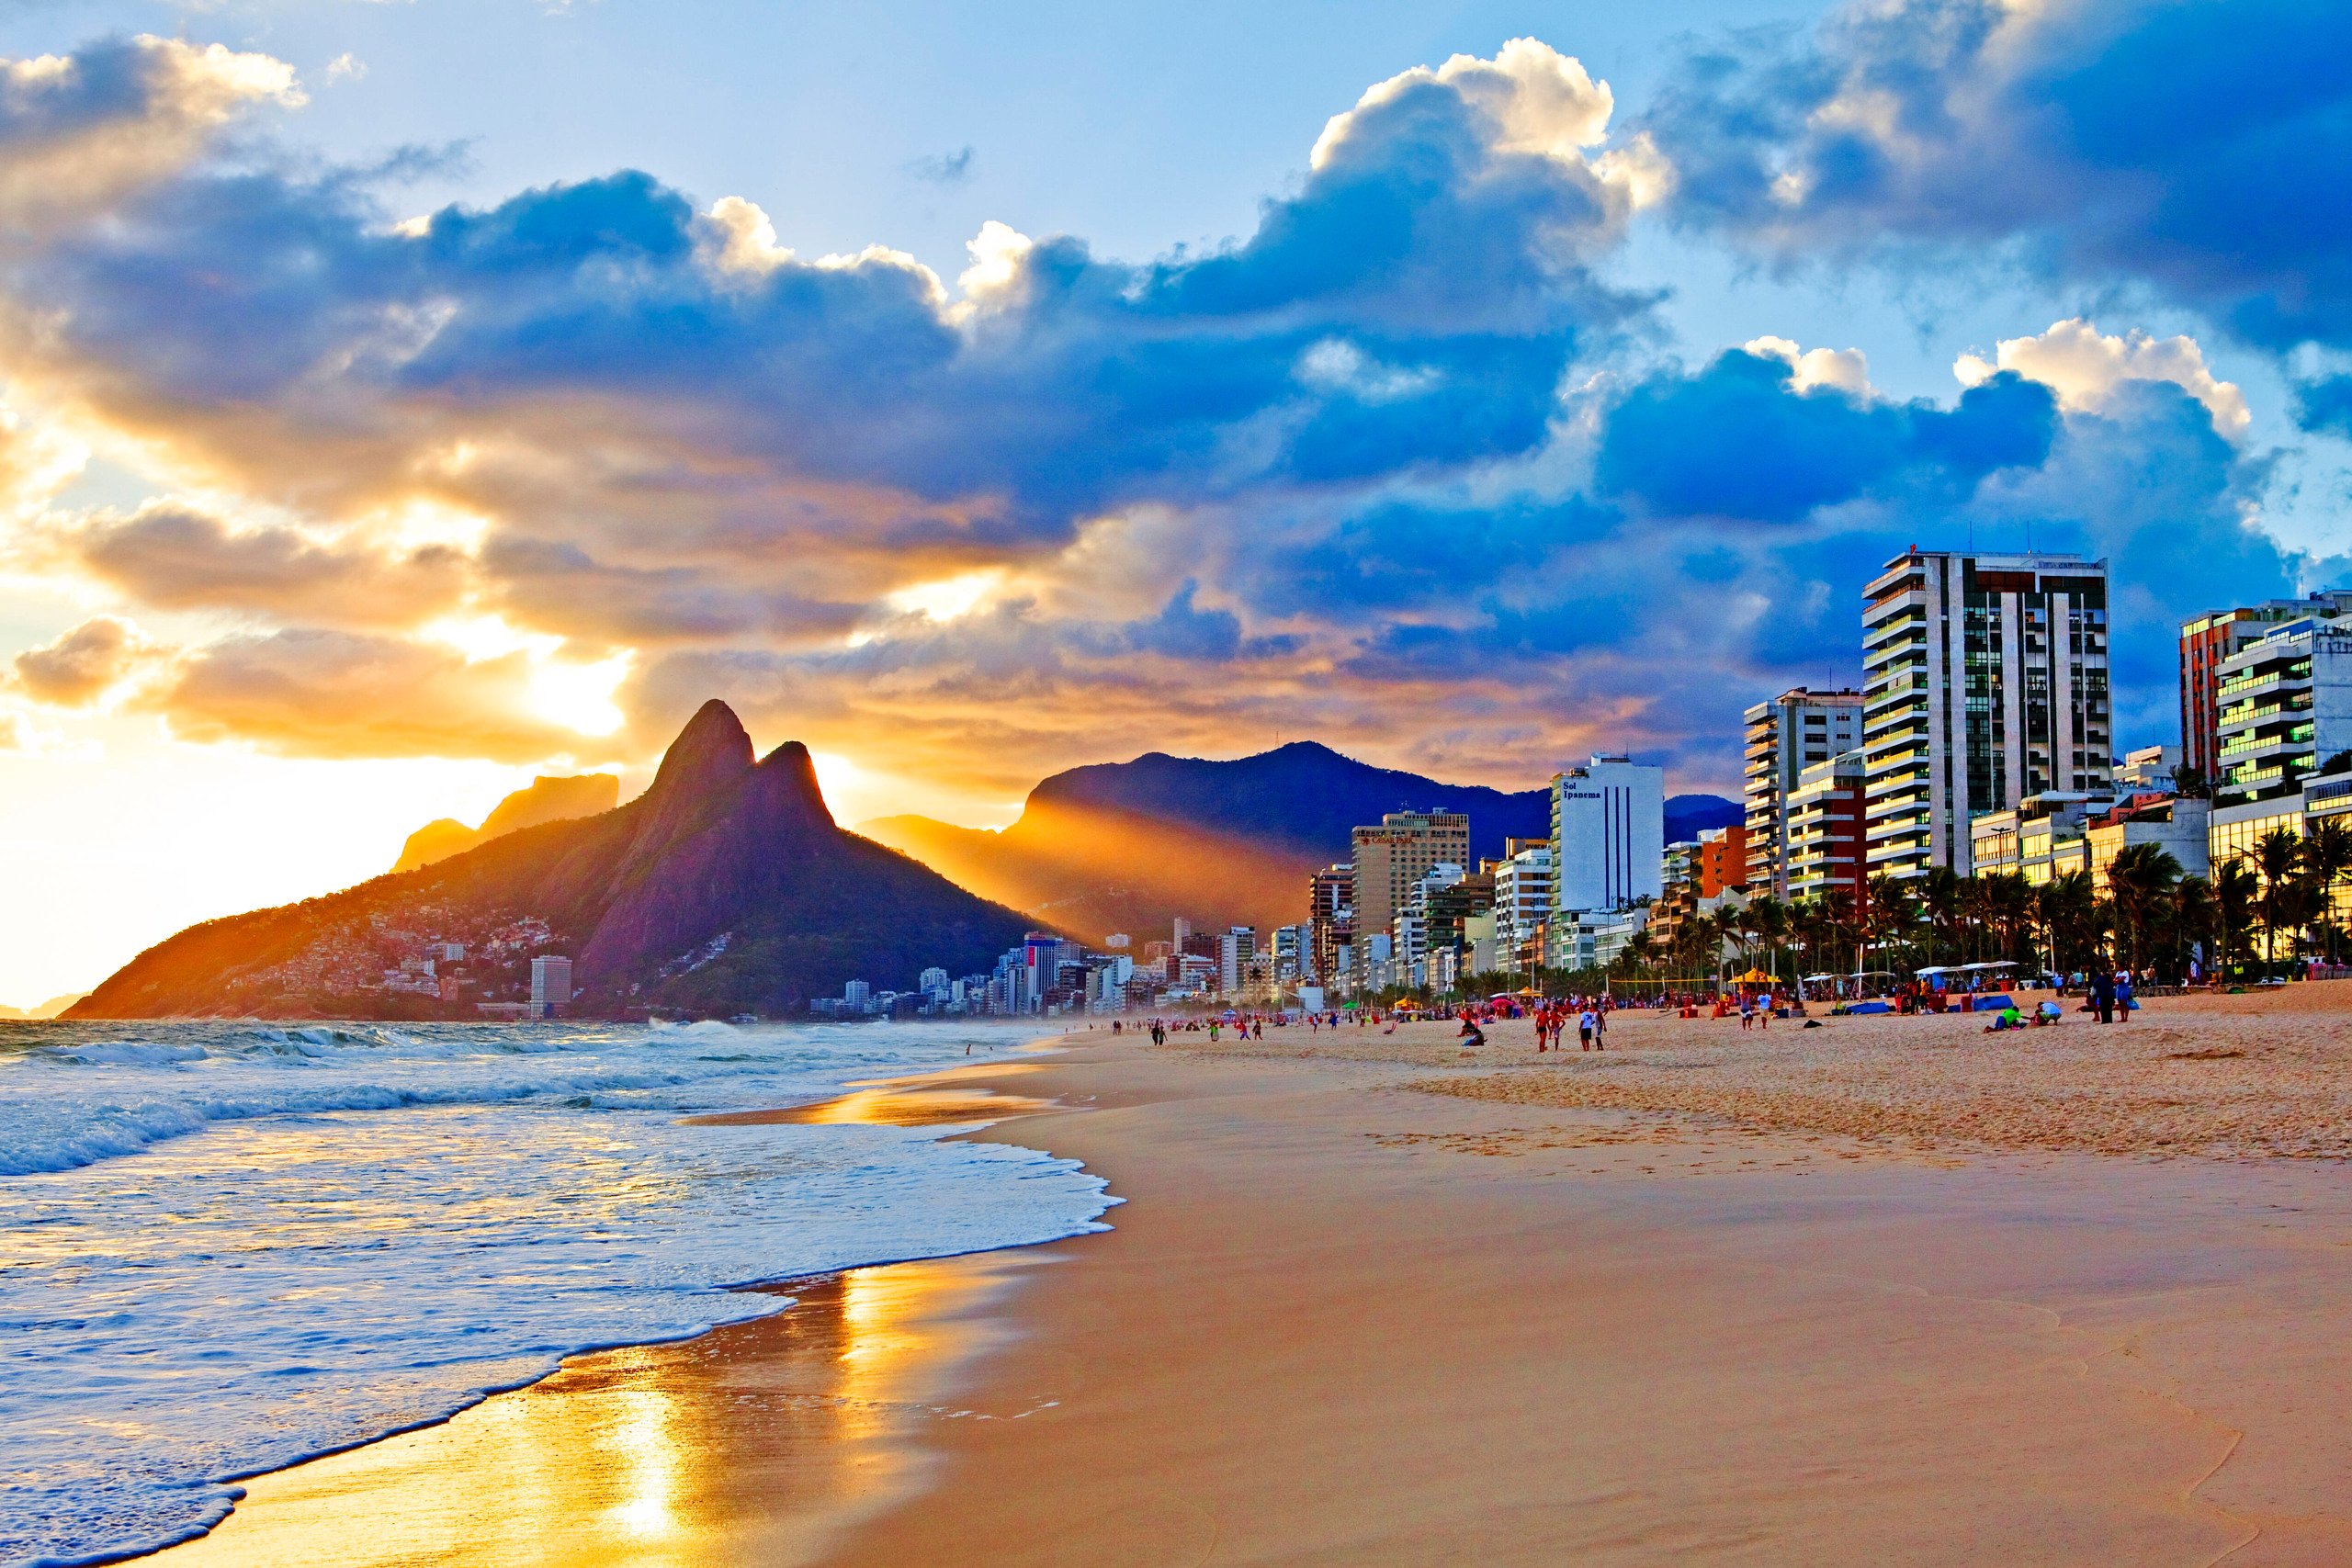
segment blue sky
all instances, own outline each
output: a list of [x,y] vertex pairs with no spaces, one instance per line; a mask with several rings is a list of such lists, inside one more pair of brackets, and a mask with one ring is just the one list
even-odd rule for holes
[[2352,148],[2346,17],[2314,0],[1875,0],[1866,6],[804,6],[509,0],[169,5],[44,0],[0,14],[0,789],[14,852],[74,900],[74,845],[149,867],[157,890],[95,942],[56,919],[0,934],[0,998],[85,983],[178,922],[366,875],[425,818],[479,816],[532,772],[610,767],[633,779],[704,697],[734,701],[763,741],[808,739],[847,820],[904,808],[995,823],[1044,772],[1156,749],[1228,756],[1302,735],[1442,776],[1522,784],[1599,746],[1662,759],[1680,789],[1734,785],[1737,709],[1785,684],[1853,676],[1859,586],[1904,545],[2083,547],[2117,561],[2120,742],[2170,739],[2172,626],[2211,604],[2341,581],[2352,407],[2352,243],[2337,199]]

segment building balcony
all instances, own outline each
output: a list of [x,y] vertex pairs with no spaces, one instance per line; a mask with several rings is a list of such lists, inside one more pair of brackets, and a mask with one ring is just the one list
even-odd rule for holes
[[2226,704],[2242,697],[2257,696],[2274,690],[2283,690],[2306,683],[2310,681],[2311,669],[2308,660],[2282,667],[2266,666],[2232,675],[2222,680],[2215,694],[2218,701]]
[[2245,759],[2251,759],[2284,752],[2309,751],[2312,748],[2313,732],[2312,725],[2302,724],[2274,733],[2226,737],[2217,757],[2224,763]]

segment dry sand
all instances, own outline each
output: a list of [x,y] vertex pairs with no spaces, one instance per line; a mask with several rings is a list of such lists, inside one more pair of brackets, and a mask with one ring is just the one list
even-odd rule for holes
[[[1792,1019],[1744,1032],[1736,1019],[1691,1021],[1639,1010],[1613,1014],[1606,1052],[1535,1053],[1528,1023],[1498,1025],[1486,1050],[1464,1054],[1452,1023],[1403,1024],[1394,1034],[1351,1026],[1305,1038],[1294,1028],[1259,1041],[1206,1045],[1204,1035],[1176,1035],[1172,1048],[1212,1055],[1313,1055],[1451,1069],[1413,1086],[1433,1092],[1537,1107],[1679,1112],[1760,1129],[1830,1134],[1919,1149],[2074,1150],[2161,1156],[2352,1159],[2352,981],[2292,987],[2285,995],[2152,998],[2128,1024],[2103,1025],[2071,1010],[2057,1026],[1987,1034],[1984,1015],[1829,1017],[1817,1010],[1818,1030]],[[1505,1072],[1462,1077],[1462,1067],[1503,1065]]]
[[[347,1562],[1327,1563],[2344,1564],[2352,1555],[2352,1194],[2324,1140],[2342,1137],[2341,991],[2188,1006],[2156,1002],[2137,1024],[1986,1039],[1958,1020],[1838,1021],[1820,1032],[1621,1020],[1611,1058],[1537,1059],[1510,1027],[1467,1066],[1444,1032],[1278,1036],[1210,1050],[1082,1036],[1073,1053],[1004,1087],[1058,1105],[981,1134],[1082,1157],[1127,1199],[1110,1233],[972,1264],[861,1270],[795,1312],[684,1345],[600,1357],[445,1426],[269,1478],[201,1551],[237,1564],[305,1562],[341,1519]],[[826,1305],[862,1294],[901,1301],[895,1314]],[[2173,1143],[2154,1146],[2130,1118],[2165,1117]],[[864,1397],[840,1385],[858,1367],[888,1371]],[[2245,1056],[2173,1060],[2226,1039]]]

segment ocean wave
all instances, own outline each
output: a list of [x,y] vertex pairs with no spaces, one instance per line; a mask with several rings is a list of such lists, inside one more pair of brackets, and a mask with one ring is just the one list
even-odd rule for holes
[[724,1053],[707,1052],[714,1032],[541,1029],[529,1053],[497,1052],[491,1030],[279,1029],[245,1025],[170,1025],[55,1040],[50,1060],[1,1059],[0,1323],[8,1372],[0,1392],[0,1565],[96,1559],[165,1545],[215,1523],[244,1476],[434,1419],[547,1373],[570,1350],[679,1337],[776,1307],[776,1298],[732,1287],[877,1262],[983,1249],[1092,1231],[1114,1199],[1075,1163],[1004,1145],[947,1139],[941,1129],[686,1123],[669,1111],[792,1102],[835,1091],[847,1080],[958,1061],[971,1032],[943,1030],[732,1031]]

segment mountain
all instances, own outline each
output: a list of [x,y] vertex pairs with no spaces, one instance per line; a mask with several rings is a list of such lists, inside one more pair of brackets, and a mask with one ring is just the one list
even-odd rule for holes
[[1666,842],[1672,843],[1695,840],[1699,832],[1744,823],[1746,811],[1743,803],[1711,795],[1687,794],[1668,797],[1664,803]]
[[790,1016],[854,978],[910,989],[922,968],[937,964],[958,975],[985,969],[1030,926],[1021,914],[975,897],[899,853],[837,828],[822,797],[805,746],[790,741],[758,761],[734,712],[716,700],[705,705],[668,750],[650,789],[628,804],[595,816],[525,828],[426,867],[377,878],[339,894],[193,926],[142,953],[73,1009],[67,1016],[474,1017],[473,1002],[526,997],[531,957],[547,953],[572,956],[577,1013],[609,1016],[639,1010]]
[[409,836],[392,871],[397,874],[437,863],[514,831],[546,823],[596,815],[612,809],[617,805],[619,782],[616,775],[594,773],[576,776],[539,776],[527,788],[507,795],[477,829],[453,818],[435,819]]
[[[1549,834],[1549,790],[1506,792],[1371,766],[1313,742],[1299,742],[1234,761],[1185,759],[1152,752],[1129,762],[1080,767],[1045,779],[1030,793],[1020,818],[1001,832],[959,828],[921,817],[895,817],[861,824],[861,830],[924,862],[966,887],[1092,939],[1113,931],[1156,937],[1181,915],[1204,929],[1236,922],[1265,929],[1305,919],[1308,874],[1350,854],[1351,829],[1397,809],[1453,809],[1469,815],[1473,859],[1500,857],[1505,838]],[[1738,809],[1715,796],[1676,796],[1686,814],[1668,824]]]
[[86,993],[70,993],[52,998],[29,1010],[0,1006],[0,1021],[38,1021],[56,1018],[83,998]]

